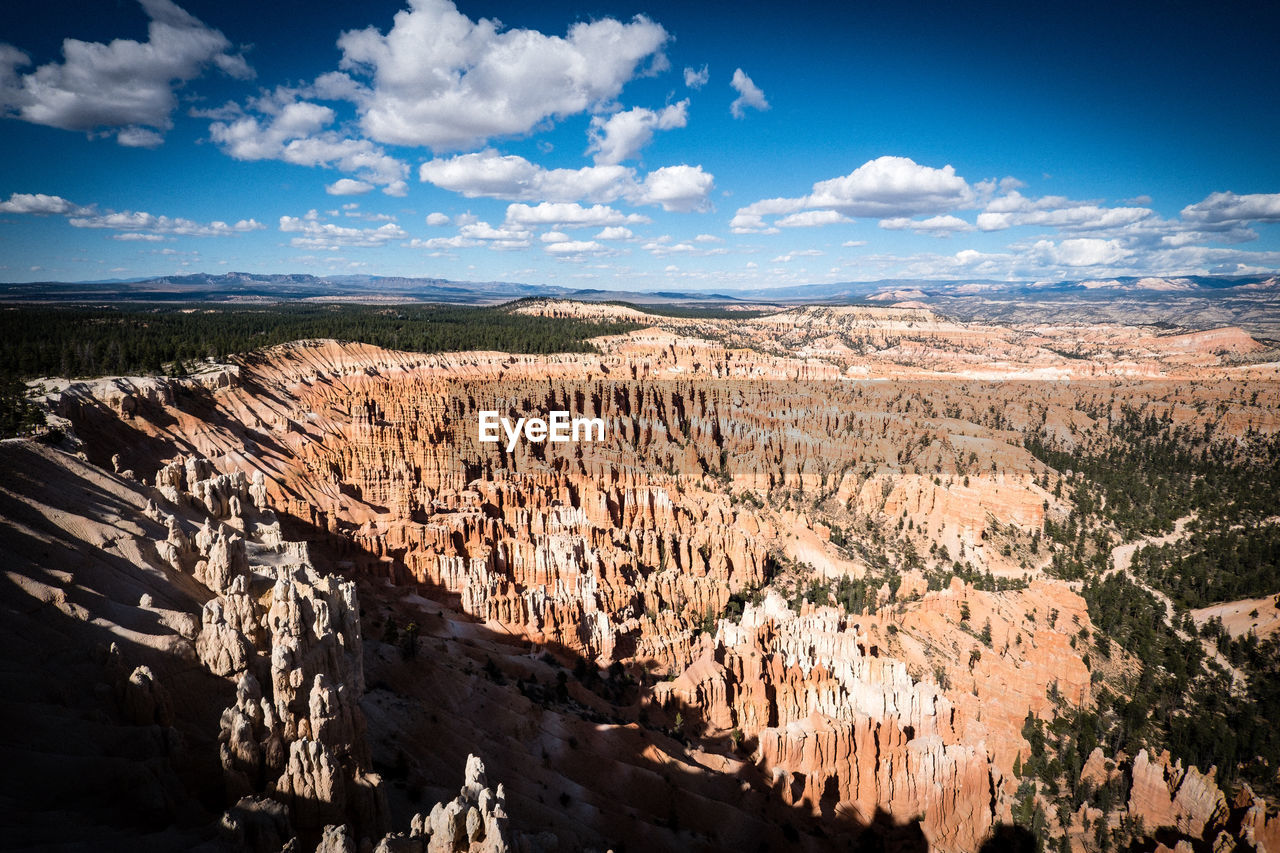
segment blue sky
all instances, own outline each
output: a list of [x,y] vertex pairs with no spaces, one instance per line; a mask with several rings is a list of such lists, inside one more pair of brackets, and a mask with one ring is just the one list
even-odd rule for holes
[[9,0],[0,17],[0,280],[89,280],[197,272],[366,273],[635,289],[719,289],[889,278],[1043,279],[1272,271],[1280,268],[1279,13],[1275,3],[981,4],[520,3],[500,2],[285,0],[252,4],[206,0]]

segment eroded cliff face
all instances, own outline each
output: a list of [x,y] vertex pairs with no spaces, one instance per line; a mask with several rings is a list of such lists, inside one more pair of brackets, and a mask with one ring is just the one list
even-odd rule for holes
[[[4,546],[8,567],[5,603],[15,620],[5,635],[8,699],[23,749],[11,756],[9,778],[22,785],[6,795],[21,806],[5,836],[21,844],[83,844],[96,849],[137,848],[132,832],[151,833],[149,844],[276,851],[286,842],[314,846],[317,837],[344,834],[352,842],[381,838],[390,822],[380,778],[373,771],[360,699],[365,690],[356,584],[316,573],[305,543],[285,541],[274,513],[266,506],[261,473],[251,482],[239,471],[221,475],[202,457],[178,458],[157,470],[152,489],[133,479],[132,472],[110,475],[66,454],[29,442],[0,442],[6,480],[3,496]],[[483,764],[473,756],[461,798],[416,819],[403,849],[504,851],[509,843],[502,792],[486,788]],[[24,697],[35,677],[47,678],[45,703]],[[37,817],[62,810],[73,819],[50,826]],[[231,805],[216,823],[201,816],[221,802]],[[73,716],[92,707],[89,726]],[[68,794],[96,807],[80,810]],[[212,726],[211,712],[222,705],[221,719]],[[76,820],[97,813],[98,822]]]
[[[305,842],[342,846],[407,824],[421,795],[449,799],[440,776],[478,750],[509,787],[485,797],[469,767],[462,797],[412,820],[411,834],[393,844],[487,843],[510,811],[529,845],[733,849],[752,841],[822,849],[832,837],[873,832],[902,845],[920,837],[938,851],[975,850],[1015,808],[1026,718],[1050,718],[1058,701],[1091,708],[1094,674],[1078,639],[1094,630],[1084,601],[1068,583],[1041,576],[1050,555],[1037,547],[1043,522],[1067,516],[1072,482],[1022,448],[1023,431],[1033,427],[1066,440],[1096,426],[1085,413],[1126,403],[1191,423],[1202,405],[1230,407],[1220,429],[1277,429],[1275,388],[1243,407],[1230,380],[1064,385],[979,379],[863,381],[855,345],[874,345],[919,378],[951,348],[1006,348],[1025,367],[1061,367],[1064,358],[1034,342],[1059,342],[1060,331],[1021,332],[953,324],[914,308],[892,308],[875,315],[813,309],[736,334],[772,336],[788,349],[773,356],[712,339],[705,328],[678,324],[601,342],[602,355],[540,358],[486,353],[426,357],[322,341],[286,346],[246,360],[224,380],[69,385],[54,402],[94,460],[153,482],[166,507],[151,507],[158,560],[207,589],[189,640],[205,671],[236,685],[221,718],[219,744],[233,832],[279,832],[271,801]],[[1198,838],[1219,829],[1270,837],[1264,802],[1230,805],[1208,776],[1169,768],[1141,753],[1120,763],[1133,782],[1129,811]],[[606,442],[489,444],[476,440],[481,409],[513,417],[559,410],[606,420]],[[1205,348],[1250,351],[1236,335],[1210,341],[1143,341],[1134,375],[1169,376],[1172,353],[1198,353],[1189,370],[1224,361]],[[896,589],[878,581],[855,607],[793,606],[809,576],[867,581],[891,566],[902,580]],[[1014,589],[979,589],[959,578],[932,590],[922,567],[964,562],[975,576],[1007,580]],[[144,672],[131,689],[137,716],[167,713]],[[1099,333],[1087,343],[1101,353],[1120,347],[1118,335]],[[1071,366],[1077,376],[1108,372],[1101,361]]]

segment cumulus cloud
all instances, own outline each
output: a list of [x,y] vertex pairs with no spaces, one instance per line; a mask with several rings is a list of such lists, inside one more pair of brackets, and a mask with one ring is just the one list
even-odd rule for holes
[[685,127],[687,123],[687,111],[690,101],[686,99],[657,111],[639,107],[616,113],[609,117],[597,116],[592,118],[589,132],[590,142],[588,153],[593,153],[596,165],[615,164],[638,157],[639,153],[651,141],[655,131]]
[[[1021,226],[1052,228],[1064,233],[1090,235],[1090,239],[1112,242],[1125,248],[1134,270],[1168,269],[1166,262],[1171,250],[1188,249],[1207,242],[1242,243],[1257,239],[1258,234],[1247,223],[1280,221],[1280,194],[1237,195],[1233,193],[1215,193],[1200,202],[1186,207],[1179,218],[1169,220],[1161,217],[1148,207],[1132,205],[1132,200],[1119,207],[1107,207],[1093,201],[1075,201],[1061,196],[1025,197],[1014,189],[986,202],[984,211],[977,216],[976,225],[982,231],[996,231]],[[1043,247],[1038,259],[1057,258],[1063,245],[1082,246],[1099,245],[1064,241],[1052,252]],[[1065,254],[1060,265],[1066,267],[1078,265],[1070,262],[1076,255]]]
[[628,199],[635,203],[660,205],[664,210],[681,212],[702,211],[709,209],[709,196],[714,184],[713,175],[702,170],[701,166],[678,165],[663,167],[648,173],[637,191],[629,195]]
[[822,251],[815,249],[808,249],[804,250],[796,250],[774,258],[773,257],[772,262],[777,263],[788,263],[798,257],[817,257],[823,255]]
[[411,248],[442,249],[457,249],[482,247],[498,251],[519,250],[529,248],[532,244],[532,232],[525,228],[504,225],[496,227],[485,221],[467,222],[461,226],[457,235],[450,237],[433,238],[425,240],[415,239],[408,244]]
[[878,226],[886,230],[910,230],[916,233],[927,234],[935,236],[947,236],[953,233],[972,231],[974,227],[967,222],[953,215],[937,215],[923,220],[916,220],[905,217],[897,217],[881,220]]
[[772,215],[791,214],[804,209],[805,199],[772,198],[758,201],[739,209],[729,224],[731,229],[736,234],[757,233],[777,233],[778,228],[769,226],[763,217]]
[[[354,218],[369,222],[392,222],[396,221],[396,216],[390,214],[369,212],[359,210],[359,203],[350,203],[342,205],[342,216],[350,218]],[[329,216],[337,215],[337,211],[329,211]]]
[[206,237],[217,236],[229,236],[260,230],[266,227],[253,219],[241,220],[233,224],[222,221],[202,223],[182,217],[173,218],[163,215],[158,216],[145,212],[124,211],[71,217],[68,221],[74,228],[107,229],[167,235]]
[[1181,213],[1183,219],[1205,226],[1214,226],[1253,222],[1280,222],[1280,193],[1238,195],[1232,192],[1215,192],[1202,201],[1184,208]]
[[634,233],[628,228],[621,226],[611,226],[603,229],[596,235],[595,240],[628,240],[634,238]]
[[438,212],[432,212],[426,216],[426,223],[428,226],[437,227],[446,225],[450,223],[450,217],[444,213]]
[[1028,199],[1015,190],[989,201],[984,212],[977,217],[977,227],[984,231],[995,231],[1023,225],[1044,226],[1076,231],[1100,231],[1126,227],[1152,218],[1153,210],[1143,207],[1128,207],[1106,208],[1094,203],[1074,201],[1060,196],[1047,196],[1036,199]]
[[574,24],[563,38],[528,29],[504,30],[498,22],[486,19],[472,21],[447,0],[411,0],[409,9],[396,13],[393,26],[385,34],[372,27],[343,33],[337,42],[342,54],[339,71],[322,77],[327,94],[355,101],[365,135],[378,142],[427,147],[437,151],[462,149],[482,144],[490,138],[525,134],[549,121],[580,113],[617,97],[623,86],[637,75],[666,68],[664,49],[669,37],[663,27],[641,15],[626,23],[610,18]]
[[700,70],[692,67],[685,67],[683,72],[684,82],[687,87],[696,90],[701,89],[709,80],[709,68],[705,63]]
[[506,223],[517,226],[567,228],[617,226],[628,224],[643,224],[649,222],[648,218],[635,214],[624,214],[613,208],[598,204],[588,207],[573,203],[556,203],[544,202],[534,206],[518,203],[509,205],[506,214]]
[[297,92],[278,90],[274,95],[254,100],[259,115],[243,115],[233,120],[213,122],[210,126],[211,139],[227,154],[235,159],[248,161],[273,159],[304,166],[334,168],[354,175],[359,183],[381,186],[387,195],[403,196],[407,191],[408,166],[368,140],[352,138],[330,127],[337,116],[332,108],[297,98]]
[[205,237],[230,236],[264,229],[264,225],[253,219],[240,220],[232,224],[218,220],[202,223],[186,218],[152,214],[140,211],[129,211],[100,213],[95,205],[83,206],[56,195],[13,193],[8,200],[0,203],[0,213],[12,213],[34,215],[64,215],[72,227],[91,229],[104,229],[131,232],[126,234],[113,235],[113,239],[129,241],[160,241],[164,235]]
[[586,201],[605,204],[623,200],[636,204],[658,204],[666,210],[689,211],[706,209],[715,178],[698,166],[669,166],[650,172],[641,182],[634,169],[617,165],[602,165],[571,169],[546,169],[516,155],[501,155],[490,148],[480,152],[430,160],[422,164],[419,171],[421,180],[468,197],[485,197],[509,200],[561,203]]
[[[760,200],[739,209],[729,225],[734,233],[772,233],[777,226],[798,227],[829,224],[853,218],[901,218],[924,214],[939,214],[972,204],[977,196],[974,189],[948,165],[940,169],[921,165],[906,157],[883,156],[863,164],[848,175],[814,183],[810,195],[794,198],[776,198]],[[784,215],[783,219],[770,226],[764,217]]]
[[529,229],[505,224],[501,227],[495,227],[484,221],[465,224],[459,228],[459,236],[465,239],[482,241],[491,248],[500,249],[514,249],[530,247],[532,234]]
[[595,241],[574,241],[569,241],[547,243],[544,248],[547,253],[558,256],[566,257],[570,256],[599,255],[613,252],[607,246]]
[[123,233],[112,235],[112,239],[119,241],[132,242],[161,242],[166,239],[164,235],[160,234],[155,234],[132,232]]
[[905,157],[883,156],[864,164],[846,176],[816,183],[805,202],[805,207],[833,209],[852,217],[890,217],[947,211],[970,203],[974,197],[973,191],[962,177],[956,175],[953,166],[947,165],[940,169],[920,165]]
[[347,178],[343,178],[331,184],[325,186],[327,194],[341,196],[360,195],[370,192],[374,187],[372,183]]
[[740,211],[731,220],[729,224],[731,232],[735,234],[775,234],[779,232],[778,228],[767,224],[761,214],[744,213]]
[[42,194],[13,193],[8,200],[0,203],[0,212],[39,215],[84,215],[92,212],[92,208],[81,207],[59,196]]
[[612,202],[622,197],[628,184],[634,182],[634,170],[617,165],[588,167],[580,169],[546,169],[517,155],[501,155],[490,148],[480,152],[430,160],[422,164],[419,171],[421,180],[470,198],[485,197],[512,200],[585,201]]
[[850,222],[849,218],[834,210],[810,210],[792,214],[781,219],[775,223],[780,227],[812,227],[845,222]]
[[669,236],[665,235],[654,241],[645,244],[642,248],[656,257],[663,257],[671,255],[700,256],[708,256],[723,255],[728,253],[728,249],[722,247],[710,248],[701,247],[689,242],[672,243]]
[[299,248],[334,251],[342,247],[356,247],[375,248],[385,246],[390,240],[407,238],[406,232],[396,224],[388,223],[376,228],[357,228],[321,222],[317,211],[313,210],[302,217],[280,216],[279,227],[280,232],[302,235],[290,239],[290,246]]
[[30,122],[67,130],[114,135],[121,146],[154,147],[163,143],[163,133],[172,127],[171,115],[177,105],[176,88],[202,75],[211,65],[242,80],[253,75],[251,69],[222,33],[205,25],[169,0],[139,0],[150,19],[147,42],[118,38],[106,44],[67,38],[62,43],[63,62],[50,62],[24,74],[17,70],[32,64],[28,55],[14,47],[0,43],[0,114]]
[[1032,253],[1048,264],[1072,267],[1085,267],[1114,264],[1124,259],[1129,254],[1119,240],[1092,238],[1074,238],[1063,240],[1057,243],[1047,240],[1037,241],[1032,248]]
[[740,119],[744,117],[746,108],[750,107],[759,110],[768,110],[770,106],[762,90],[757,87],[751,79],[741,68],[736,68],[731,81],[731,87],[738,92],[738,97],[732,102],[730,107],[732,115],[736,118]]

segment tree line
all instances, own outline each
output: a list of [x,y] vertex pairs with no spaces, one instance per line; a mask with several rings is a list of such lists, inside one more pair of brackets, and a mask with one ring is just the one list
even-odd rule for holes
[[27,398],[24,380],[48,376],[83,378],[116,375],[183,375],[207,359],[219,360],[299,339],[328,338],[421,353],[488,350],[525,354],[596,352],[589,339],[601,335],[620,334],[640,327],[632,323],[545,317],[518,313],[518,302],[489,307],[425,305],[378,306],[287,303],[253,306],[128,304],[109,306],[18,305],[0,308],[0,438],[30,433],[45,422],[42,414]]
[[513,311],[515,303],[496,307],[327,305],[290,303],[259,306],[166,305],[72,306],[19,306],[0,309],[0,375],[25,379],[43,376],[91,377],[108,375],[178,373],[194,364],[300,339],[331,338],[423,353],[484,350],[537,354],[595,351],[588,339],[599,335],[618,334],[637,328],[636,324],[534,316]]

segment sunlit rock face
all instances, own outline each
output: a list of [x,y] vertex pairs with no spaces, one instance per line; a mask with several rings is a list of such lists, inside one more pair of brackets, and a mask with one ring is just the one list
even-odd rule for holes
[[[974,851],[1013,813],[1027,717],[1050,719],[1058,702],[1089,709],[1097,698],[1083,643],[1094,626],[1077,588],[1042,574],[1049,555],[1030,546],[1045,524],[1069,513],[1072,483],[1023,448],[1029,429],[1069,440],[1103,423],[1088,412],[1123,402],[1194,424],[1198,405],[1227,407],[1219,429],[1276,431],[1280,409],[1273,386],[1247,406],[1226,373],[1263,346],[1235,329],[1171,340],[1106,327],[1073,337],[1083,355],[1060,355],[1068,331],[957,324],[921,308],[803,309],[745,322],[679,321],[600,341],[598,355],[536,357],[489,353],[424,356],[332,342],[293,343],[252,357],[214,383],[72,384],[56,402],[96,463],[133,471],[147,485],[156,562],[203,589],[188,613],[191,658],[228,685],[216,741],[229,807],[223,821],[236,838],[285,830],[323,849],[348,849],[364,838],[390,849],[504,850],[517,826],[526,844],[598,847],[741,849],[750,839],[817,850],[832,836],[922,837],[934,850]],[[1275,835],[1262,799],[1233,806],[1207,773],[1139,754],[1117,764],[1132,782],[1127,812],[1198,837],[1219,827]],[[479,442],[481,410],[516,419],[562,410],[607,424],[601,442]],[[151,721],[168,714],[162,673],[129,670],[129,715]],[[856,607],[798,602],[810,579],[878,580]],[[931,585],[937,569],[964,562],[977,575],[1018,582],[1016,590],[981,589],[958,578]],[[529,311],[578,311],[547,302]],[[1031,380],[1099,377],[1106,383]]]

